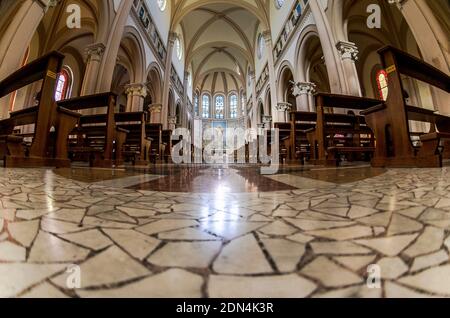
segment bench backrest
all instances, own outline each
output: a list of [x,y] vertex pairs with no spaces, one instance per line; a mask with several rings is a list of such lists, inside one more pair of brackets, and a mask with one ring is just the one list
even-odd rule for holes
[[59,106],[72,111],[77,111],[91,109],[107,109],[104,114],[82,116],[79,120],[80,124],[104,124],[105,128],[105,147],[104,151],[106,156],[113,153],[115,134],[116,130],[115,115],[115,109],[117,97],[114,93],[108,92],[109,93],[104,93],[86,96],[78,97],[57,102]]
[[443,116],[436,115],[434,111],[418,107],[407,105],[404,94],[404,88],[401,75],[405,75],[424,82],[450,93],[450,77],[436,68],[405,52],[391,46],[386,46],[378,51],[383,67],[387,73],[388,95],[384,105],[373,108],[363,113],[367,116],[370,116],[370,125],[376,131],[377,137],[377,150],[374,160],[381,163],[394,161],[400,163],[407,158],[413,162],[415,155],[414,147],[411,138],[410,120],[431,123],[431,132],[436,131],[436,127],[443,131],[449,131],[450,121]]
[[38,108],[34,110],[34,115],[29,109],[18,112],[12,114],[11,120],[14,121],[14,116],[17,116],[18,122],[11,125],[19,125],[35,123],[34,137],[30,152],[30,156],[39,157],[48,157],[51,144],[49,133],[50,129],[57,126],[57,110],[54,95],[57,77],[61,70],[64,57],[60,52],[53,51],[31,62],[4,79],[0,83],[0,98],[42,79],[41,96],[39,100]]

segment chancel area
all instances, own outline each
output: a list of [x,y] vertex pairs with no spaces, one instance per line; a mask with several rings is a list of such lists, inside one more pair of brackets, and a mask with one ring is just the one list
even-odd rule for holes
[[405,298],[450,297],[450,5],[444,0],[0,0],[0,297],[27,298],[130,297],[163,298]]

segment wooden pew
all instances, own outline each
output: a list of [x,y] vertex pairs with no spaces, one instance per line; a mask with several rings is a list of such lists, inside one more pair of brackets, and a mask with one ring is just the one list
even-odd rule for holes
[[162,141],[162,134],[163,128],[162,124],[146,124],[145,128],[147,137],[152,139],[152,141],[149,158],[151,163],[156,163],[161,161],[163,157],[163,154],[165,150]]
[[280,159],[280,163],[288,163],[288,161],[291,157],[291,143],[290,139],[291,135],[291,124],[289,123],[274,123],[274,128],[279,130]]
[[163,156],[165,164],[166,163],[171,163],[171,153],[172,147],[178,143],[180,141],[172,141],[172,130],[163,130],[162,133],[162,143],[164,147]]
[[[450,92],[450,77],[436,68],[406,53],[388,45],[378,51],[385,69],[388,74],[388,96],[385,104],[367,110],[362,113],[366,116],[367,122],[374,132],[377,140],[377,145],[372,164],[376,167],[441,167],[443,158],[450,153],[450,118],[436,113],[434,111],[407,105],[403,93],[404,92],[401,74],[414,78],[441,89],[446,92]],[[430,123],[430,131],[420,136],[421,146],[414,146],[411,140],[411,133],[409,121],[414,121]]]
[[312,148],[312,163],[320,165],[334,166],[339,165],[341,155],[353,156],[358,155],[371,156],[375,150],[375,145],[374,134],[367,125],[363,116],[341,114],[325,113],[325,109],[332,110],[338,109],[355,110],[359,111],[368,109],[383,102],[378,100],[359,97],[342,95],[320,93],[316,94],[317,122],[316,127],[307,132],[309,142]]
[[290,124],[291,126],[290,131],[291,135],[290,139],[292,152],[291,153],[291,160],[300,160],[300,164],[305,164],[307,160],[309,160],[311,156],[311,145],[307,137],[307,132],[311,129],[316,127],[317,117],[317,113],[313,112],[295,111],[290,113],[290,117],[291,119]]
[[129,131],[124,145],[123,146],[123,156],[126,161],[131,161],[135,165],[140,165],[144,166],[150,164],[150,159],[149,157],[152,143],[152,139],[146,135],[146,129],[145,112],[127,112],[125,113],[119,113],[115,114],[115,120],[118,127]]
[[[35,82],[42,80],[40,95],[38,105],[10,113],[10,118],[0,121],[0,156],[3,160],[5,167],[36,167],[45,166],[68,167],[70,163],[66,153],[59,151],[58,145],[67,139],[67,135],[75,126],[80,115],[56,105],[54,95],[57,77],[61,70],[64,55],[55,51],[47,54],[26,65],[0,82],[0,98],[5,96]],[[32,139],[31,144],[27,145],[23,143],[23,136],[17,133],[18,127],[34,124],[34,131],[26,136]]]
[[67,151],[71,154],[72,159],[81,159],[89,162],[91,166],[108,168],[115,167],[123,164],[122,149],[124,143],[125,143],[128,131],[116,126],[115,117],[115,109],[117,97],[114,93],[103,93],[94,95],[79,97],[58,102],[58,105],[72,111],[92,110],[104,113],[93,115],[85,115],[80,117],[77,127],[72,131],[72,135],[76,138],[69,138],[69,142],[66,140],[63,147],[68,147]]

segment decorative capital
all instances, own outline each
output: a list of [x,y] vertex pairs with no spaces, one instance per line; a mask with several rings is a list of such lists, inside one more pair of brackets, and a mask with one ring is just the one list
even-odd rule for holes
[[128,95],[134,96],[138,96],[144,98],[147,96],[147,89],[145,85],[143,84],[130,84],[125,86],[125,93]]
[[272,40],[271,32],[268,30],[266,30],[262,32],[262,35],[265,41],[267,42],[271,42]]
[[168,116],[168,123],[171,125],[176,125],[177,123],[177,117],[175,116]]
[[249,75],[252,81],[254,81],[256,79],[256,75],[254,71],[249,71]]
[[90,60],[96,61],[100,61],[104,53],[106,48],[104,44],[102,43],[96,43],[91,45],[90,45],[85,48],[85,53],[87,61],[92,61]]
[[390,4],[394,4],[398,6],[397,7],[401,10],[403,9],[403,5],[406,1],[407,3],[407,0],[388,0],[389,5]]
[[289,103],[285,102],[279,102],[276,107],[277,110],[283,112],[291,111],[293,105]]
[[50,8],[55,7],[58,5],[61,0],[37,0],[37,1],[44,11],[45,12],[47,12]]
[[169,45],[173,46],[175,42],[179,37],[177,33],[175,32],[169,32]]
[[296,97],[300,96],[301,95],[313,95],[316,91],[316,84],[315,84],[311,82],[296,82],[298,83],[293,82],[292,94]]
[[343,60],[350,59],[354,61],[358,61],[358,57],[359,51],[355,43],[349,42],[341,41],[339,42],[338,42],[336,46]]
[[161,113],[162,109],[162,104],[152,104],[148,106],[150,113]]
[[264,115],[262,119],[264,124],[270,124],[272,121],[272,116],[268,116]]

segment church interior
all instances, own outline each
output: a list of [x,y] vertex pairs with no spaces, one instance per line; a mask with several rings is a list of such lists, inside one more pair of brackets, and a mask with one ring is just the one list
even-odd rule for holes
[[450,2],[443,0],[0,0],[0,298],[411,298],[450,297]]

